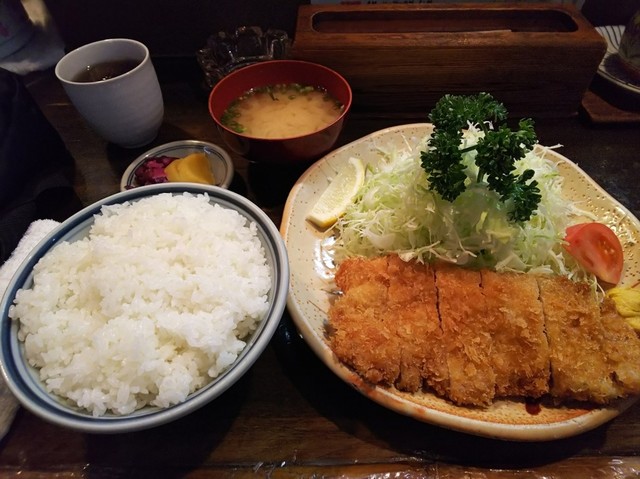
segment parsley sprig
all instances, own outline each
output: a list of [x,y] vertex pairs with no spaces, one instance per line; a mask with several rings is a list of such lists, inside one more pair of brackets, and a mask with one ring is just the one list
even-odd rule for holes
[[[513,131],[502,123],[507,120],[508,113],[504,105],[496,100],[488,93],[480,93],[474,96],[444,95],[428,115],[434,126],[433,134],[427,144],[428,150],[421,152],[422,166],[429,175],[429,188],[439,193],[444,200],[453,201],[466,189],[466,168],[462,161],[464,153],[476,149],[475,161],[478,168],[477,183],[486,181],[488,189],[500,194],[501,201],[510,203],[509,220],[516,222],[528,221],[534,213],[541,198],[540,192],[536,181],[532,179],[534,171],[528,168],[519,175],[514,174],[515,162],[523,158],[537,142],[533,120],[529,119],[520,120],[517,131]],[[477,144],[464,149],[460,148],[464,130],[471,124],[483,129],[484,135]]]

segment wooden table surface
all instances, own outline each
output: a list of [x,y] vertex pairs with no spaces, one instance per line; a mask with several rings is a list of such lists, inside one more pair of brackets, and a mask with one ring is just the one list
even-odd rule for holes
[[[286,312],[270,345],[248,373],[226,393],[198,411],[171,424],[136,433],[113,435],[84,434],[49,424],[25,410],[20,410],[7,436],[0,443],[0,476],[21,478],[202,477],[237,478],[241,477],[446,478],[624,478],[640,476],[640,403],[607,424],[571,438],[539,443],[519,443],[477,437],[426,424],[384,409],[338,379],[298,336],[289,316]],[[539,120],[536,125],[541,144],[565,146],[558,151],[574,161],[636,215],[640,217],[640,130],[637,124],[593,125],[579,117]],[[129,163],[146,148],[128,151],[105,143],[88,128],[70,104],[51,71],[26,77],[27,86],[63,140],[77,163],[76,192],[85,206],[118,191],[120,177]],[[221,143],[207,110],[206,97],[198,74],[183,75],[177,68],[159,69],[167,113],[158,137],[151,146],[180,139],[197,139]],[[231,188],[258,203],[278,226],[287,192],[301,171],[291,168],[259,168],[234,156],[236,176]],[[387,126],[425,121],[427,117],[379,116],[353,112],[340,139],[340,145]]]

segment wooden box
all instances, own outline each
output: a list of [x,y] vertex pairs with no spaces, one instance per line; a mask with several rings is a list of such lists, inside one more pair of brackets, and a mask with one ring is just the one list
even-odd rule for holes
[[292,47],[292,57],[319,63],[336,70],[350,82],[354,95],[354,110],[363,111],[410,113],[428,112],[443,94],[470,94],[482,91],[490,92],[507,106],[511,116],[552,117],[570,116],[576,112],[606,50],[606,43],[593,27],[574,7],[544,3],[505,3],[461,4],[304,5],[299,7],[296,30]]

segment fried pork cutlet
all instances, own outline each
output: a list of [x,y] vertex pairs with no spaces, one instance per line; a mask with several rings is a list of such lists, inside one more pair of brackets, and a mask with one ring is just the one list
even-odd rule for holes
[[480,272],[461,268],[445,263],[438,263],[435,268],[435,273],[439,312],[443,334],[443,340],[449,374],[449,398],[457,404],[472,405],[488,405],[494,399],[495,393],[496,376],[492,366],[492,344],[493,325],[487,311],[485,299],[481,287]]
[[343,297],[336,301],[330,310],[331,346],[336,355],[345,363],[353,368],[364,378],[373,383],[394,384],[399,374],[401,349],[394,331],[390,331],[385,323],[389,279],[387,269],[387,257],[382,257],[369,260],[357,258],[344,260],[335,277],[336,284],[344,293]]
[[401,348],[400,373],[395,385],[398,389],[411,392],[421,389],[424,381],[440,394],[445,394],[448,389],[448,374],[443,345],[443,335],[438,314],[434,273],[430,266],[414,262],[406,262],[395,255],[388,257],[388,267],[389,279],[387,319],[390,329],[394,329]]
[[548,393],[550,371],[548,342],[545,334],[543,310],[539,298],[539,290],[536,280],[533,276],[514,273],[498,273],[482,269],[482,290],[493,326],[491,363],[496,377],[496,396],[522,396],[536,398]]
[[617,398],[640,393],[640,341],[635,332],[618,314],[611,302],[605,301],[600,307],[588,286],[559,277],[468,270],[447,264],[426,265],[403,261],[395,255],[372,259],[348,259],[341,264],[336,275],[336,284],[344,293],[332,305],[329,312],[328,338],[335,355],[367,381],[411,392],[427,387],[458,405],[484,406],[501,397],[539,397],[548,394],[560,400],[590,401],[602,404]]
[[446,389],[447,374],[442,347],[439,319],[436,307],[435,288],[432,270],[428,266],[404,262],[395,255],[369,261],[361,259],[350,259],[343,262],[336,276],[336,284],[346,294],[331,307],[330,316],[332,349],[341,360],[353,367],[367,379],[373,382],[394,385],[399,389],[414,392],[422,388],[424,380],[437,391],[444,393]]
[[341,264],[335,275],[335,282],[342,292],[347,293],[353,288],[357,287],[369,282],[374,282],[383,284],[387,286],[389,281],[387,268],[388,258],[385,256],[369,259],[355,257],[344,260]]
[[611,299],[606,298],[601,307],[600,315],[604,330],[605,346],[604,351],[607,362],[616,387],[621,396],[640,391],[640,372],[638,368],[640,364],[640,345],[635,330],[625,321],[621,320]]
[[573,399],[603,403],[618,396],[604,353],[604,329],[601,322],[599,308],[594,296],[587,284],[573,282],[561,276],[538,277],[549,345],[552,377],[551,393],[554,397],[562,399]]

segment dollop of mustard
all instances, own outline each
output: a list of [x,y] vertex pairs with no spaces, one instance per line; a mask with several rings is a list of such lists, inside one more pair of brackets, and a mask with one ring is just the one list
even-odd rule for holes
[[635,330],[640,332],[640,288],[621,287],[615,287],[607,291],[606,295],[614,301],[617,311]]

